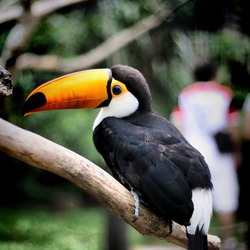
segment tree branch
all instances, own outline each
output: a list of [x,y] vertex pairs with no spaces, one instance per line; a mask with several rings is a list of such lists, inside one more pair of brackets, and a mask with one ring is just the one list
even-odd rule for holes
[[12,77],[9,71],[8,71],[1,66],[0,67],[0,96],[8,96],[12,94],[13,92],[13,84]]
[[[2,21],[6,20],[7,15],[12,15],[16,18],[18,18],[18,22],[11,30],[5,42],[2,55],[1,62],[7,69],[11,71],[13,77],[15,77],[16,71],[16,61],[19,56],[23,53],[24,49],[31,37],[36,27],[40,20],[40,18],[53,12],[60,8],[77,3],[89,1],[90,0],[54,0],[38,1],[34,3],[30,0],[29,1],[23,2],[23,6],[18,6],[7,8],[0,12],[0,17],[2,12],[5,12],[2,18]],[[0,22],[1,24],[1,17]]]
[[[31,11],[32,15],[38,17],[42,17],[50,14],[53,12],[57,11],[58,9],[82,2],[87,2],[91,0],[39,0],[41,1],[37,1],[32,4]],[[18,19],[23,15],[23,8],[19,5],[14,5],[16,6],[12,6],[5,8],[0,9],[0,24]]]
[[[137,221],[133,223],[134,205],[134,199],[130,192],[126,189],[109,174],[93,163],[79,155],[38,135],[18,127],[0,118],[0,150],[12,157],[23,161],[32,166],[51,172],[64,178],[70,181],[81,188],[101,202],[105,206],[113,213],[144,235],[151,235],[183,247],[187,247],[187,242],[185,228],[175,223],[173,225],[173,232],[171,236],[165,237],[169,229],[167,223],[148,210],[145,206],[141,205],[140,211],[140,215]],[[209,234],[209,249],[220,249],[220,241],[218,237]]]
[[187,0],[179,0],[174,8],[175,9],[171,9],[164,4],[157,9],[155,13],[139,21],[133,25],[115,34],[106,40],[101,44],[95,48],[86,53],[72,58],[66,59],[53,55],[47,55],[41,56],[29,53],[23,54],[18,58],[16,66],[18,70],[32,69],[41,70],[54,70],[64,72],[69,72],[79,70],[90,67],[104,60],[113,53],[124,47],[128,44],[144,34],[157,27],[164,21],[177,9],[188,2]]

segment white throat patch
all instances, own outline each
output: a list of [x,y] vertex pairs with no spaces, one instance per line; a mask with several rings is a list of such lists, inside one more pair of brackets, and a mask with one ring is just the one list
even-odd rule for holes
[[109,106],[102,108],[101,109],[93,124],[93,130],[99,125],[104,118],[113,116],[114,117],[121,118],[126,117],[130,115],[136,111],[139,105],[137,98],[129,92],[127,92],[122,95],[118,97],[113,97],[113,98],[110,103]]

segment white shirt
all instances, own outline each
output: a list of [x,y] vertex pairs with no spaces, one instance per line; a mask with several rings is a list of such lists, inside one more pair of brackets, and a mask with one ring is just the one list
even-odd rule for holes
[[179,106],[185,116],[183,120],[185,131],[184,129],[184,134],[188,137],[194,133],[197,135],[210,135],[216,132],[227,128],[230,121],[228,112],[229,108],[232,98],[232,93],[230,89],[215,82],[197,82],[184,89],[181,93],[179,97]]

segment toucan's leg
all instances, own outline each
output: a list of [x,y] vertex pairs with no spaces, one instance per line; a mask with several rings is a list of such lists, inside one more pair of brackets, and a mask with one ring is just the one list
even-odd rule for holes
[[139,217],[140,203],[140,199],[138,195],[135,191],[131,190],[132,195],[134,196],[135,202],[135,206],[134,217],[133,222],[135,222]]
[[173,228],[173,224],[172,220],[168,220],[169,230],[169,231],[166,235],[166,236],[170,236],[172,234]]

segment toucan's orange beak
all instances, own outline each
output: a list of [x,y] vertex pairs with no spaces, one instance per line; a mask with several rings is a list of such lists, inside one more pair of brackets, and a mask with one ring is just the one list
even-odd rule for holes
[[23,109],[23,115],[25,116],[35,112],[50,110],[67,109],[75,109],[84,108],[82,109],[96,108],[106,106],[109,104],[111,97],[109,93],[110,85],[112,81],[112,75],[110,69],[94,69],[92,70],[87,70],[74,73],[63,76],[48,82],[42,85],[37,88],[29,95],[25,101]]

